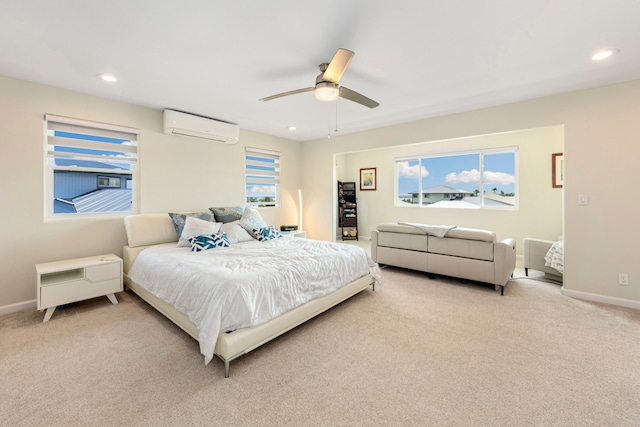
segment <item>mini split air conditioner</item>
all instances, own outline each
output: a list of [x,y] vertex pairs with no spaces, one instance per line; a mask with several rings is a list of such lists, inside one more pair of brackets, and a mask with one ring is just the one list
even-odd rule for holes
[[181,135],[207,139],[231,145],[236,144],[239,139],[239,126],[199,116],[172,110],[165,109],[163,112],[163,123],[164,133],[168,134]]

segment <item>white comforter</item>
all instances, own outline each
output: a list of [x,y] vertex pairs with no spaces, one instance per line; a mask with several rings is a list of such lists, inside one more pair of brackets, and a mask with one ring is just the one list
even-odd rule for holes
[[324,296],[369,273],[379,282],[380,274],[378,266],[370,260],[363,249],[355,246],[296,238],[281,238],[263,242],[253,241],[235,244],[226,248],[217,248],[199,252],[191,252],[189,248],[177,248],[174,243],[155,246],[144,250],[137,257],[128,274],[131,280],[185,314],[198,327],[200,350],[205,357],[205,365],[212,360],[219,332],[260,325],[306,302]]

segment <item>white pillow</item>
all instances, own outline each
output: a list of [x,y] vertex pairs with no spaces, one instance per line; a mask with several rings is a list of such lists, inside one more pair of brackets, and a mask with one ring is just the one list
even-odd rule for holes
[[188,239],[191,237],[195,237],[201,235],[207,235],[216,233],[220,230],[222,223],[217,223],[204,220],[194,217],[186,217],[185,224],[177,245],[179,247],[192,247]]
[[254,238],[243,228],[239,225],[239,220],[227,223],[225,223],[221,226],[219,231],[226,233],[227,237],[230,243],[237,243],[241,242],[254,240]]

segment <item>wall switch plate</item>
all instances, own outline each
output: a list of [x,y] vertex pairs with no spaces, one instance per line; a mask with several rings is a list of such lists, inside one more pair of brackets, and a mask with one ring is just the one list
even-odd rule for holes
[[588,205],[589,201],[588,195],[579,195],[579,202],[578,200],[579,205]]
[[624,273],[619,273],[619,282],[618,280],[619,285],[628,286],[629,284],[629,279],[628,274]]

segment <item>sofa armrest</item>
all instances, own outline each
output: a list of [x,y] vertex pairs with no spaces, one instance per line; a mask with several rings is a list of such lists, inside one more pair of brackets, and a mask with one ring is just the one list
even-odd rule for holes
[[523,265],[527,274],[529,269],[532,269],[556,276],[561,276],[561,273],[554,269],[545,265],[544,257],[554,243],[553,241],[531,238],[526,238],[522,241],[524,242],[523,255]]
[[544,257],[553,244],[553,241],[531,238],[526,238],[523,240],[524,246],[523,251],[524,263],[524,267],[539,270],[539,267],[544,267]]
[[494,276],[496,285],[504,286],[510,279],[515,269],[516,261],[516,240],[508,238],[494,244]]

